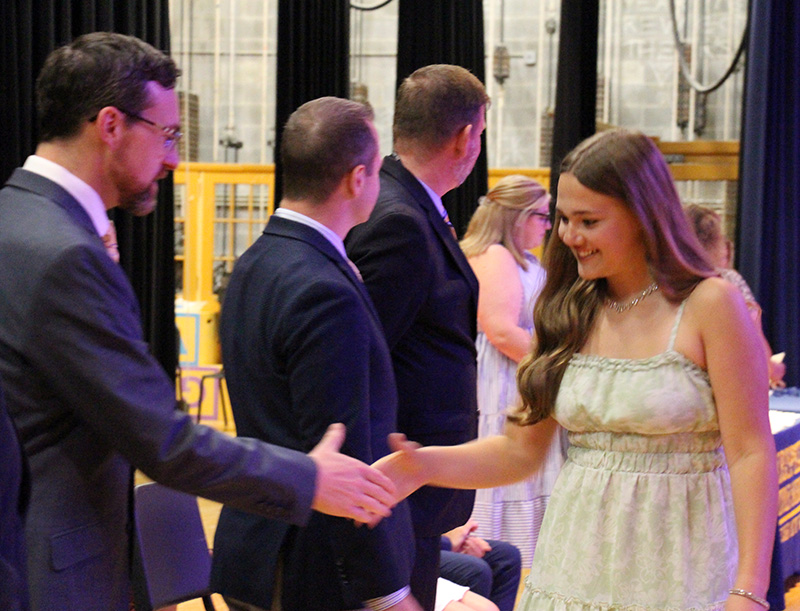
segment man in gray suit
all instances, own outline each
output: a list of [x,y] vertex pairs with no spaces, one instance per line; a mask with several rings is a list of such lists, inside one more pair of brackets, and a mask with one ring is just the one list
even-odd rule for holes
[[380,473],[337,451],[345,436],[342,425],[334,425],[309,455],[244,438],[236,439],[192,423],[188,416],[175,410],[174,384],[149,352],[141,333],[138,305],[125,274],[108,254],[101,238],[109,227],[105,210],[118,206],[138,216],[151,212],[155,205],[159,181],[178,164],[179,112],[174,86],[179,72],[171,59],[134,37],[95,32],[51,53],[36,84],[41,142],[23,168],[15,171],[0,195],[0,365],[9,411],[16,425],[31,468],[31,493],[25,530],[32,610],[127,611],[130,598],[129,567],[130,489],[132,465],[166,485],[274,519],[304,525],[313,510],[365,521],[389,514],[392,486]]
[[24,547],[24,518],[27,506],[29,474],[15,428],[7,412],[3,395],[2,387],[0,387],[0,609],[7,611],[28,611],[28,600],[26,580],[26,563]]

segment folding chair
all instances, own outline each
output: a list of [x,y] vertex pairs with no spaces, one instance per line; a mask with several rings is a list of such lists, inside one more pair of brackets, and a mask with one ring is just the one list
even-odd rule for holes
[[228,419],[226,403],[224,391],[222,385],[225,378],[224,367],[217,371],[202,375],[200,379],[198,402],[197,422],[200,422],[202,404],[203,402],[205,383],[206,379],[216,380],[218,388],[218,394],[220,401],[220,409],[222,412],[225,429],[228,427]]
[[135,517],[134,592],[134,603],[137,611],[150,611],[201,597],[206,611],[214,611],[209,584],[211,560],[203,528],[196,497],[170,489],[154,482],[137,485],[134,490]]

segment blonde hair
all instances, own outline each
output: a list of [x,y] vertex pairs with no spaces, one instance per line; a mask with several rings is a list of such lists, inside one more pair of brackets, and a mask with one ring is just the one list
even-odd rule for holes
[[[640,132],[617,129],[597,134],[584,141],[565,157],[560,172],[572,174],[581,184],[595,192],[616,198],[630,210],[638,220],[651,273],[665,295],[674,302],[686,298],[700,281],[715,274],[714,268],[687,222],[667,164],[652,140]],[[579,277],[575,257],[554,230],[544,253],[543,264],[547,273],[546,283],[534,309],[535,330],[537,337],[534,352],[523,359],[517,371],[517,381],[522,400],[522,407],[510,419],[522,425],[534,424],[552,413],[564,373],[572,357],[585,343],[606,293],[606,279],[586,280]],[[557,210],[554,226],[558,228],[561,218]]]
[[463,240],[459,243],[466,257],[481,256],[492,244],[500,244],[507,248],[521,267],[527,270],[527,262],[523,253],[517,244],[515,238],[518,228],[532,212],[541,208],[548,209],[550,196],[542,185],[531,178],[521,175],[511,175],[501,178],[486,195],[480,198],[478,207],[472,217]]

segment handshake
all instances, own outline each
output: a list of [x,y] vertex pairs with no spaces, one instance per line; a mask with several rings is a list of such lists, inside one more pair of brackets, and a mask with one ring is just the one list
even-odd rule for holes
[[518,482],[533,474],[545,461],[549,447],[557,432],[557,422],[552,418],[548,418],[531,427],[507,423],[504,433],[454,446],[421,446],[399,433],[389,435],[388,441],[391,453],[368,466],[355,459],[338,453],[345,436],[344,425],[332,424],[316,448],[309,454],[318,464],[317,491],[312,508],[325,513],[349,518],[373,526],[390,514],[393,506],[424,485],[463,489],[489,488]]
[[373,526],[391,514],[391,509],[424,483],[420,465],[416,464],[414,456],[419,444],[407,440],[404,435],[396,433],[389,436],[389,444],[393,452],[369,466],[352,457],[339,453],[346,434],[344,425],[337,423],[329,426],[324,436],[309,454],[317,467],[316,491],[312,504],[313,509],[322,513],[353,519],[357,522]]

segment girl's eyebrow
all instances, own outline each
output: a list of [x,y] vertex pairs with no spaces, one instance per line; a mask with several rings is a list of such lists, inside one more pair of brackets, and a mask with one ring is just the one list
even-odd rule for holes
[[[576,216],[581,216],[592,215],[597,214],[597,211],[588,209],[577,210],[572,212],[571,216],[575,217]],[[564,211],[564,210],[556,206],[556,212],[561,214],[563,216],[567,216]]]

